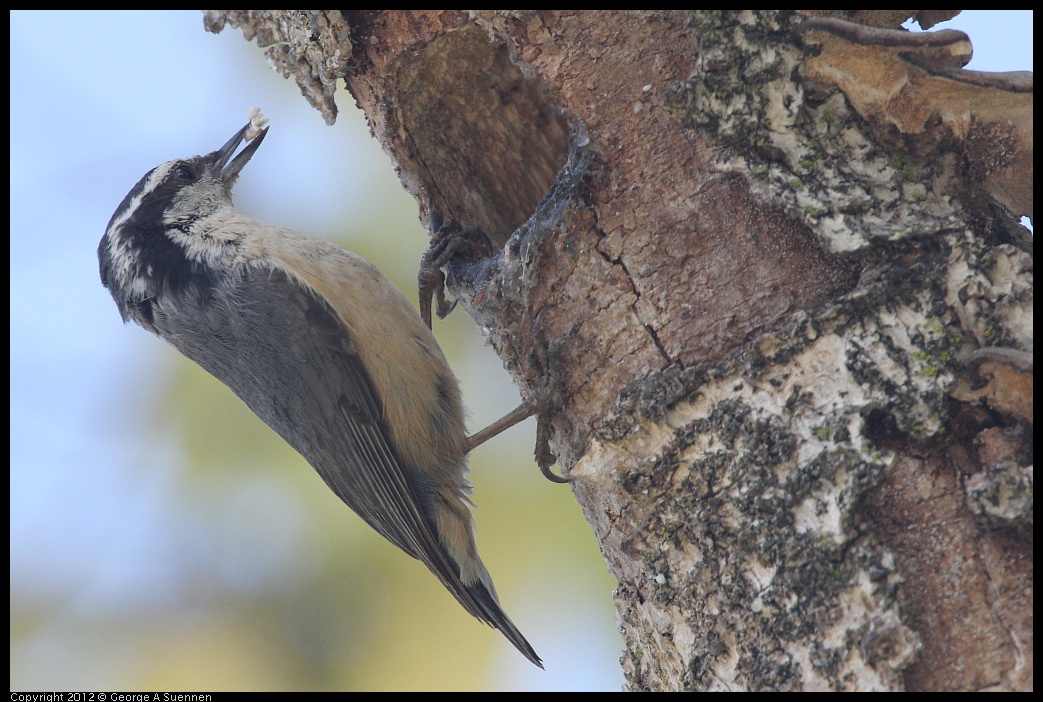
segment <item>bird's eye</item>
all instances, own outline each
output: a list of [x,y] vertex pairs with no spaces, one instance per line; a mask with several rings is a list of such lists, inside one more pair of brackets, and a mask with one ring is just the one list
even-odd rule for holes
[[187,182],[191,182],[195,180],[195,175],[192,169],[186,165],[180,163],[174,170],[175,176],[180,180]]

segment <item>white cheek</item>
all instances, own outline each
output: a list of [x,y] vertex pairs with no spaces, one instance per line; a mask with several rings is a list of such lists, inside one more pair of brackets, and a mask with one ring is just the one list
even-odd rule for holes
[[236,214],[230,203],[219,203],[217,207],[203,219],[199,219],[192,223],[188,232],[175,228],[168,229],[164,234],[183,250],[188,259],[212,265],[229,263],[235,256],[238,251],[238,245],[242,237],[241,229],[231,225],[236,219]]
[[172,201],[164,217],[164,224],[178,224],[195,218],[206,217],[215,209],[214,198],[205,190],[193,187],[181,191]]

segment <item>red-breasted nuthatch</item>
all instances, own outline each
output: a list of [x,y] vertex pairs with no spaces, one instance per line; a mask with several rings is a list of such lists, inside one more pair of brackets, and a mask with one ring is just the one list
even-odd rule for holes
[[[501,631],[530,661],[542,667],[540,658],[500,607],[493,583],[476,550],[470,511],[467,454],[472,445],[466,437],[461,396],[456,379],[434,337],[407,299],[368,261],[333,244],[253,220],[237,212],[231,200],[231,187],[266,135],[251,121],[216,152],[170,161],[150,170],[130,191],[111,218],[98,249],[102,283],[110,291],[124,320],[131,320],[165,340],[224,383],[313,466],[330,488],[377,532],[428,567],[469,613]],[[249,144],[233,158],[244,139]]]

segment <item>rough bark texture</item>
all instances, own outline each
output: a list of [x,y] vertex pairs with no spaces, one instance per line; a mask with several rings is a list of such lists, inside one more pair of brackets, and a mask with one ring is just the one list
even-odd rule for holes
[[[450,290],[480,325],[526,395],[551,376],[561,397],[550,415],[550,439],[619,584],[615,597],[628,648],[622,660],[630,689],[1030,689],[1032,677],[1032,241],[1015,217],[1032,211],[1032,77],[967,73],[970,41],[958,31],[913,36],[896,26],[913,13],[645,12],[209,12],[207,27],[240,26],[332,122],[334,78],[343,77],[408,188],[432,212],[485,233],[488,243],[462,247],[448,265]],[[952,11],[925,11],[916,17],[927,27]]]

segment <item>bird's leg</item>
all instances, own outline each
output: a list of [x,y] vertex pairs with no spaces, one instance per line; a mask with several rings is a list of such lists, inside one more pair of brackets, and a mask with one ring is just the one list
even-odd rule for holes
[[501,418],[466,439],[466,451],[469,452],[480,445],[531,416],[537,415],[536,459],[542,474],[549,480],[556,483],[570,483],[568,478],[557,475],[550,470],[556,459],[549,447],[549,412],[554,404],[550,389],[545,385],[538,393]]
[[429,201],[430,246],[422,257],[418,274],[419,302],[422,319],[430,330],[432,325],[431,306],[434,298],[438,318],[444,318],[456,307],[456,300],[449,302],[445,295],[445,273],[442,269],[455,257],[462,254],[464,258],[472,262],[481,259],[490,257],[496,252],[489,238],[479,227],[471,226],[462,229],[451,219],[443,220],[440,214],[434,210],[433,202]]
[[455,300],[451,303],[445,298],[445,275],[441,268],[461,249],[466,240],[451,235],[454,225],[451,220],[444,222],[436,214],[432,213],[432,224],[438,226],[432,233],[430,246],[422,257],[418,274],[418,290],[420,310],[422,319],[428,328],[432,328],[431,305],[434,298],[436,305],[436,312],[440,319],[444,318],[452,311],[456,304]]
[[[537,416],[536,460],[543,475],[553,482],[566,483],[568,479],[554,474],[550,469],[557,460],[549,446],[549,417],[551,409],[557,405],[557,359],[564,339],[557,339],[548,345],[545,330],[540,322],[541,312],[534,324],[536,342],[531,361],[541,372],[542,382],[540,387],[531,397],[505,416],[465,439],[466,453],[531,416]],[[428,329],[432,327],[431,307],[434,300],[439,318],[447,316],[456,305],[456,301],[448,302],[445,296],[445,274],[442,269],[457,254],[466,250],[472,255],[491,255],[489,238],[478,228],[473,226],[462,230],[451,220],[444,220],[434,209],[433,202],[429,200],[430,246],[422,257],[418,277],[418,291],[421,316]]]
[[536,402],[526,401],[507,414],[481,430],[466,438],[466,448],[468,452],[510,428],[539,412],[540,408]]
[[570,483],[568,478],[557,475],[550,470],[557,459],[549,447],[550,425],[550,412],[556,406],[560,405],[558,374],[558,359],[562,345],[567,337],[559,338],[547,345],[543,327],[538,324],[539,316],[537,316],[537,347],[544,350],[543,354],[533,351],[534,355],[544,355],[546,362],[535,364],[543,368],[541,385],[533,395],[508,414],[467,438],[466,443],[468,452],[490,439],[531,416],[537,416],[537,430],[535,456],[542,474],[549,480],[556,483]]

